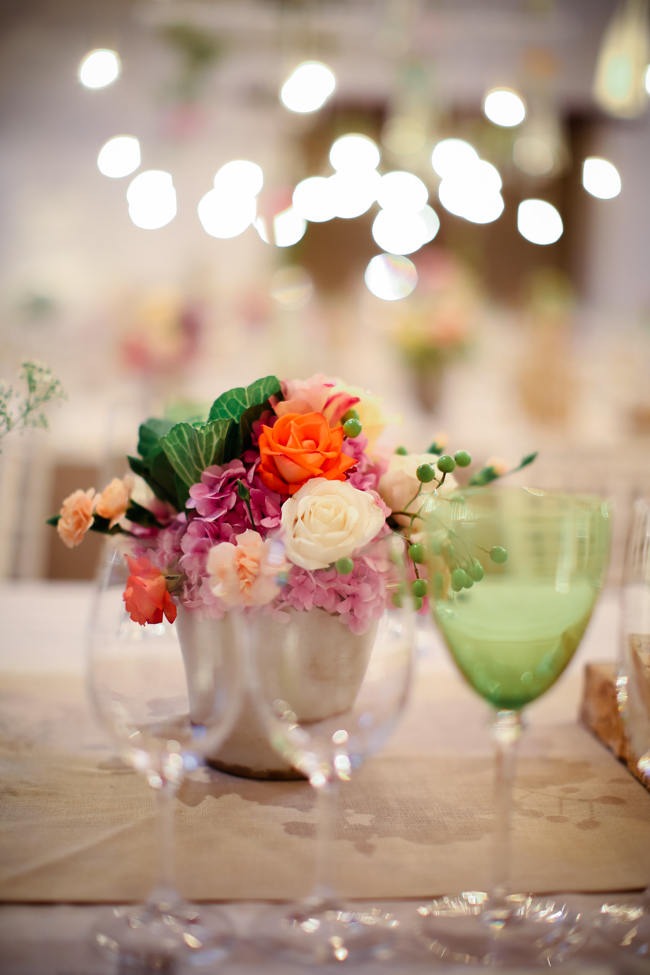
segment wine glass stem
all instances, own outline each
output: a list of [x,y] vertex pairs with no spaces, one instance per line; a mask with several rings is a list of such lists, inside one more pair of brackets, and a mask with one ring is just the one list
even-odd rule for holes
[[513,803],[513,790],[516,766],[517,746],[524,729],[524,724],[521,712],[512,710],[499,710],[496,715],[492,728],[492,733],[495,744],[495,833],[493,854],[494,858],[492,870],[492,888],[490,894],[490,909],[495,910],[507,910],[507,896],[510,892],[511,834]]
[[155,785],[157,839],[158,843],[157,880],[148,898],[148,905],[155,910],[164,913],[169,913],[180,900],[176,885],[174,824],[174,801],[178,786],[168,779],[163,779],[160,784]]
[[333,849],[334,829],[338,802],[339,780],[334,778],[315,785],[317,802],[316,806],[317,818],[315,880],[312,892],[312,899],[318,902],[327,902],[333,898],[335,890],[334,877],[336,864]]

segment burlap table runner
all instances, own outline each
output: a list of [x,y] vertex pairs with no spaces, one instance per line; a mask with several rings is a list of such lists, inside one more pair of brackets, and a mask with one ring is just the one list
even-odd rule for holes
[[[0,760],[2,772],[0,815],[0,899],[16,901],[122,901],[142,898],[151,886],[156,849],[152,799],[144,780],[121,763],[88,715],[78,675],[6,675],[0,682]],[[342,787],[332,855],[338,864],[338,888],[345,897],[369,899],[418,897],[489,886],[492,815],[492,762],[486,710],[453,673],[430,662],[419,670],[415,691],[404,720],[388,746]],[[532,712],[531,726],[521,749],[515,800],[513,887],[532,891],[592,891],[643,888],[650,879],[650,794],[575,720],[578,676],[565,679]],[[176,827],[179,888],[195,900],[293,899],[307,892],[312,881],[316,816],[311,788],[304,782],[254,782],[202,769],[185,783],[177,804]]]

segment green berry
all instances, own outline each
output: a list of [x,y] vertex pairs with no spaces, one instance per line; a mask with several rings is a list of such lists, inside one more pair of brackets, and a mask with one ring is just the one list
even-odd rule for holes
[[490,557],[492,561],[498,564],[501,564],[506,562],[508,555],[506,549],[501,546],[493,546],[490,551]]
[[415,596],[413,599],[413,606],[415,611],[419,611],[422,607],[423,605],[423,601],[422,597]]
[[452,456],[448,455],[442,455],[437,462],[437,466],[440,471],[444,473],[450,473],[454,470],[456,466],[456,462]]
[[455,568],[451,574],[451,584],[454,591],[458,592],[466,587],[466,583],[468,579],[467,573],[461,568]]
[[474,559],[470,564],[467,569],[469,576],[475,581],[480,581],[484,576],[484,571],[483,567],[481,563],[478,559]]
[[404,446],[398,446],[395,450],[396,454],[404,456],[408,455],[408,451],[406,447]]
[[345,575],[349,574],[353,571],[354,565],[353,560],[349,557],[344,557],[339,559],[335,562],[335,566],[340,575]]
[[418,578],[413,581],[411,585],[411,589],[413,596],[418,597],[424,597],[427,592],[427,584],[425,580],[421,578]]
[[427,448],[427,453],[430,453],[438,455],[442,454],[444,448],[435,441]]
[[409,556],[414,563],[423,563],[425,559],[425,549],[422,543],[418,542],[410,545],[408,551]]
[[353,419],[360,420],[359,414],[356,410],[352,408],[346,412],[343,416],[342,421],[344,423],[348,420]]
[[460,467],[466,467],[470,465],[472,460],[471,455],[467,451],[461,450],[455,453],[454,457],[456,464]]
[[350,418],[343,425],[343,430],[347,437],[354,438],[360,435],[362,430],[362,426],[358,419]]
[[425,463],[418,466],[416,470],[416,475],[419,481],[423,483],[427,483],[433,480],[435,476],[435,471],[432,465],[427,463]]

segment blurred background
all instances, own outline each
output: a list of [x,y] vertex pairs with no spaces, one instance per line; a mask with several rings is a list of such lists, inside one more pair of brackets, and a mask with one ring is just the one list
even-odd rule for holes
[[171,407],[184,412],[205,409],[221,391],[271,373],[291,378],[323,372],[379,394],[395,426],[392,441],[418,451],[444,433],[453,449],[466,448],[481,462],[541,451],[527,481],[614,491],[624,504],[650,478],[650,69],[648,10],[643,0],[383,0],[3,0],[0,16],[0,328],[0,381],[20,391],[20,363],[38,359],[60,379],[67,398],[46,408],[50,430],[11,432],[0,440],[0,578],[75,578],[90,575],[97,550],[92,543],[70,554],[44,522],[71,489],[103,486],[117,459],[135,448],[138,422]]

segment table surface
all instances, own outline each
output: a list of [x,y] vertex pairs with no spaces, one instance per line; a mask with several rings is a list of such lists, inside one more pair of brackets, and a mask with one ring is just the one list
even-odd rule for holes
[[[0,650],[0,675],[17,676],[82,673],[83,667],[83,645],[90,591],[88,584],[30,582],[0,584],[0,610],[3,622]],[[107,907],[99,904],[23,904],[9,902],[0,907],[0,971],[20,975],[109,975],[116,967],[96,956],[87,945],[87,931]],[[614,658],[617,635],[617,592],[604,592],[582,644],[569,670],[549,695],[529,708],[530,729],[546,732],[577,713],[581,690],[582,667],[586,661],[610,661]],[[639,902],[641,896],[636,883],[633,891],[560,894],[585,915],[590,933],[587,943],[565,971],[604,973],[647,971],[647,967],[631,965],[601,941],[591,922],[603,901]],[[224,911],[240,940],[232,957],[218,968],[224,972],[258,972],[263,962],[265,972],[297,972],[301,969],[260,958],[247,940],[266,905],[249,900],[217,905],[206,902],[201,911],[206,919]],[[399,956],[391,961],[373,962],[353,967],[356,973],[389,972],[417,973],[431,970],[433,961],[417,937],[417,899],[383,897],[382,905],[400,920]],[[471,721],[480,703],[456,676],[433,628],[423,627],[418,638],[419,665],[429,675],[438,673],[454,687],[454,706]],[[612,769],[617,775],[622,767],[611,757]],[[638,853],[648,863],[648,848]],[[646,796],[650,824],[650,795]],[[438,749],[444,751],[444,738]]]

